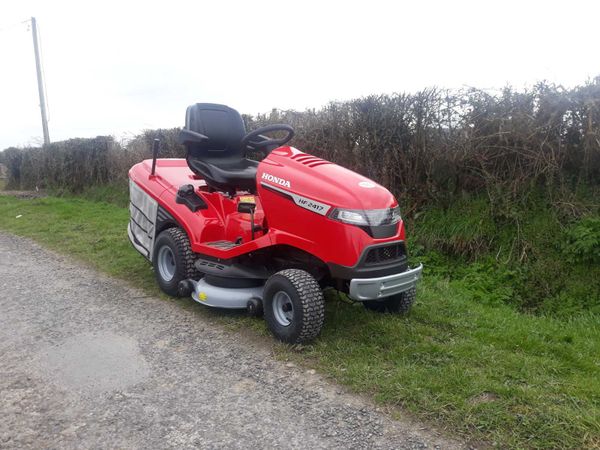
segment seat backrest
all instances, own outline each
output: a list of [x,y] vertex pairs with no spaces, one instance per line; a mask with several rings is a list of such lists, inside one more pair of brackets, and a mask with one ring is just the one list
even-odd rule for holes
[[225,105],[206,103],[198,103],[188,107],[186,111],[185,128],[208,137],[209,139],[201,143],[191,143],[186,145],[189,156],[197,158],[217,159],[224,158],[241,158],[243,154],[240,144],[246,133],[243,119],[237,111]]

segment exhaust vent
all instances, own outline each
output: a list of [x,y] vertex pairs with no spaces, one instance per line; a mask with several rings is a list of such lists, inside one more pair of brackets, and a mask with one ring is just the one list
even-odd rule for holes
[[292,156],[291,158],[307,166],[312,168],[328,164],[333,164],[330,162],[322,159],[305,153],[299,153]]

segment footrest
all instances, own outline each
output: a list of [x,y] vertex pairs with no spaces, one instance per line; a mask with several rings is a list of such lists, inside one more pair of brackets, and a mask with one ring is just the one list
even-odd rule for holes
[[212,247],[222,250],[228,250],[238,246],[239,244],[238,243],[224,240],[219,241],[209,242],[204,245]]

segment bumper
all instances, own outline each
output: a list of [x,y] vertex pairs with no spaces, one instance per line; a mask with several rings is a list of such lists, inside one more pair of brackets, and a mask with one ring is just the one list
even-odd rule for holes
[[419,267],[395,274],[374,278],[355,278],[350,280],[349,291],[349,295],[353,300],[360,301],[370,300],[382,298],[404,292],[416,286],[417,282],[421,277],[423,267],[421,263]]

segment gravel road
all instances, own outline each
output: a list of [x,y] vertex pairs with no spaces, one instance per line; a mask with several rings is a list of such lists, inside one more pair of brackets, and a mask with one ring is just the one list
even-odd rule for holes
[[344,389],[307,370],[274,360],[267,340],[243,338],[240,333],[227,331],[202,316],[200,306],[187,301],[168,301],[148,296],[123,282],[106,277],[69,258],[46,250],[27,240],[0,232],[0,448],[128,448],[394,448],[411,449],[434,448],[462,448],[460,443],[441,436],[433,430],[408,419],[400,421],[391,419],[367,400],[347,393]]

